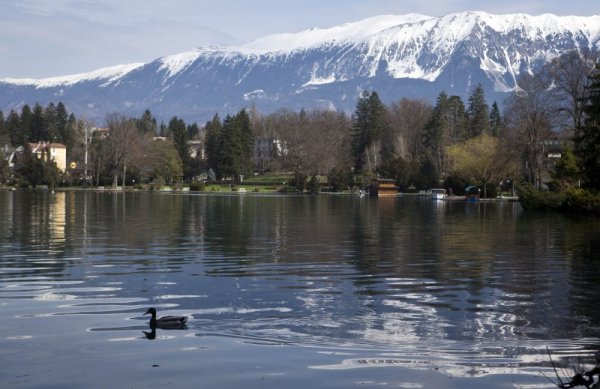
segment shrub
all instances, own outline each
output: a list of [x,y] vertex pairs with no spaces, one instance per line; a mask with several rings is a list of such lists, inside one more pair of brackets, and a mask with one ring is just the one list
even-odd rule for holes
[[310,193],[318,193],[320,189],[320,184],[318,179],[316,176],[312,176],[309,181],[307,187]]
[[524,209],[555,210],[563,208],[566,200],[566,194],[539,190],[529,183],[522,183],[517,186],[519,199]]
[[192,181],[190,184],[190,191],[203,191],[206,189],[206,185],[204,182],[198,181]]
[[591,192],[587,190],[581,188],[577,188],[573,187],[566,190],[566,196],[565,207],[569,209],[575,210],[579,212],[583,212],[600,213],[600,194]]

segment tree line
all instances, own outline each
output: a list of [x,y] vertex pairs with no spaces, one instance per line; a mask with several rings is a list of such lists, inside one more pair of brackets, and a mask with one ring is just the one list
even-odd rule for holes
[[[116,114],[109,115],[104,124],[108,132],[99,131],[91,122],[68,113],[63,103],[22,107],[20,113],[13,110],[5,117],[0,111],[0,144],[15,147],[42,140],[65,143],[69,151],[69,161],[77,161],[81,182],[71,175],[69,184],[117,185],[150,180],[159,184],[191,180],[203,173],[210,179],[238,181],[255,173],[291,172],[296,186],[303,187],[311,178],[325,182],[334,190],[359,187],[376,177],[394,178],[404,190],[418,190],[441,186],[452,189],[458,195],[467,184],[482,185],[485,194],[493,195],[498,188],[521,179],[538,188],[548,184],[551,188],[579,185],[599,189],[598,136],[598,67],[591,56],[571,51],[556,59],[536,74],[523,73],[518,80],[519,87],[504,101],[502,113],[497,102],[487,103],[483,86],[475,84],[466,101],[441,91],[434,104],[424,100],[405,98],[387,105],[381,101],[376,91],[365,91],[358,96],[355,111],[350,115],[340,112],[317,110],[295,112],[284,109],[264,116],[252,108],[222,118],[217,114],[202,126],[174,117],[167,123],[159,123],[148,110],[135,119]],[[560,141],[563,157],[554,163],[547,158],[549,140]],[[7,181],[6,167],[3,167],[3,181]]]

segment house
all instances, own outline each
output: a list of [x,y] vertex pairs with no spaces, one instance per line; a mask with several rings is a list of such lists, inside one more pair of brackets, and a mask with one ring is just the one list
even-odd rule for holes
[[46,161],[54,161],[61,172],[65,172],[67,167],[67,156],[66,158],[67,149],[65,145],[60,143],[55,143],[40,142],[36,143],[29,143],[29,147],[32,153],[39,158],[45,157]]
[[205,158],[203,143],[201,140],[190,140],[189,142],[188,140],[189,156],[193,159],[194,159],[198,158],[204,160]]
[[92,133],[94,133],[97,138],[102,140],[107,138],[110,134],[110,128],[102,127],[95,127],[91,129]]

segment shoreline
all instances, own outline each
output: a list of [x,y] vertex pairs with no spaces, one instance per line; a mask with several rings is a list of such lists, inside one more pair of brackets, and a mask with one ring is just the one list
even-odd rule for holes
[[[53,192],[83,192],[87,191],[91,192],[110,193],[128,193],[143,192],[178,195],[228,195],[251,196],[293,195],[302,196],[307,195],[342,196],[346,197],[353,196],[364,198],[377,198],[379,197],[361,196],[356,192],[323,192],[313,193],[288,191],[290,192],[282,192],[275,190],[243,191],[233,191],[229,190],[215,191],[193,191],[186,187],[181,189],[168,188],[157,190],[132,188],[128,187],[124,189],[121,187],[114,188],[110,187],[69,187],[47,188],[26,188],[0,187],[0,190],[13,191],[38,191],[42,192],[46,191]],[[427,200],[445,202],[519,202],[519,196],[502,196],[494,198],[480,198],[472,201],[464,196],[448,196],[442,199],[431,199],[431,194],[427,193],[399,193],[397,196],[381,197],[388,199],[392,198],[396,199],[404,197],[421,197]]]

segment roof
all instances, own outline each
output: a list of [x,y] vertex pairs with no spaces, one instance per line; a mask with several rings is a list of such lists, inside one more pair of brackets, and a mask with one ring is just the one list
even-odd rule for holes
[[39,142],[37,143],[29,143],[30,148],[33,150],[37,149],[40,147],[52,148],[56,149],[58,148],[62,148],[66,149],[67,148],[64,144],[60,143],[51,143]]

